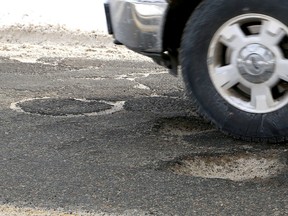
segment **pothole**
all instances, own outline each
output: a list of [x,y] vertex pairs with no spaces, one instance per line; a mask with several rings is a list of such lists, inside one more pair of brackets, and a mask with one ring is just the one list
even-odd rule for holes
[[174,117],[172,118],[165,118],[161,119],[155,124],[154,129],[158,132],[170,135],[174,135],[181,136],[196,134],[194,133],[206,132],[210,130],[215,130],[215,128],[210,124],[206,122],[202,119],[198,117]]
[[113,102],[101,100],[91,100],[72,98],[65,99],[57,98],[30,98],[11,104],[10,108],[15,111],[33,114],[53,116],[82,116],[105,115],[114,113],[122,110],[125,102],[123,101]]
[[241,181],[255,179],[264,179],[272,177],[277,175],[281,173],[287,169],[287,150],[284,150],[284,152],[274,151],[269,151],[261,153],[244,153],[205,155],[201,155],[189,156],[175,161],[167,167],[168,169],[173,172],[180,175],[186,175],[198,177],[208,178],[227,179],[235,181]]

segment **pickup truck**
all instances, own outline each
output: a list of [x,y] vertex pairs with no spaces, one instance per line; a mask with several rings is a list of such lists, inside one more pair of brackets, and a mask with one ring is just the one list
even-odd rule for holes
[[288,1],[281,0],[132,0],[111,0],[105,4],[109,33],[113,35],[116,41],[139,53],[150,57],[157,63],[169,69],[171,74],[178,75],[180,67],[187,93],[197,108],[200,115],[207,119],[223,132],[237,138],[249,141],[272,142],[285,142],[288,138]]

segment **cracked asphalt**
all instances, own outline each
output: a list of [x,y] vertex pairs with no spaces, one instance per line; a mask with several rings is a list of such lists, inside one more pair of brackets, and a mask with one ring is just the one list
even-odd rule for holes
[[[21,212],[14,215],[53,215],[50,211],[59,210],[77,215],[251,215],[288,215],[288,195],[287,144],[279,144],[249,143],[235,140],[222,134],[196,114],[193,105],[185,96],[182,80],[169,75],[165,70],[150,61],[109,60],[81,58],[43,58],[37,63],[26,63],[2,57],[0,61],[0,138],[0,191],[1,215],[12,215],[11,206]],[[215,177],[207,175],[209,171],[221,172],[211,165],[211,161],[219,165],[219,159],[226,164],[233,159],[239,164],[231,168],[234,174],[248,178],[233,180],[224,171]],[[200,164],[209,166],[204,176],[199,171],[195,174],[179,169],[189,158],[189,162],[205,158]],[[249,164],[259,161],[253,166],[260,169],[250,171],[249,176],[241,165],[249,156]],[[112,112],[102,112],[111,109],[119,102],[124,102]],[[30,208],[25,214],[18,209]],[[264,170],[265,176],[256,174]],[[263,166],[270,161],[274,162],[267,166]],[[35,214],[31,209],[38,209]]]

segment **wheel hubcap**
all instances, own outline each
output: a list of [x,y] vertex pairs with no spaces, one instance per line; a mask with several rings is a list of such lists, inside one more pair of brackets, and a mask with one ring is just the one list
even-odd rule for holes
[[262,83],[270,79],[272,76],[274,72],[275,66],[275,58],[273,53],[267,48],[260,44],[249,44],[242,49],[239,54],[238,61],[238,69],[243,78],[252,83]]
[[258,14],[246,14],[234,18],[225,23],[216,33],[211,42],[209,47],[207,65],[208,63],[209,74],[212,82],[219,94],[230,104],[243,111],[254,113],[268,113],[279,109],[288,104],[288,28],[281,22],[269,16]]

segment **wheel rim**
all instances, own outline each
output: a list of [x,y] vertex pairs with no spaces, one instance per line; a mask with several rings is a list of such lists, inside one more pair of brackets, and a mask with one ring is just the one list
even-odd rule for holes
[[268,113],[279,109],[288,104],[288,28],[280,21],[268,16],[260,14],[246,14],[234,18],[225,23],[215,34],[210,44],[208,54],[208,67],[211,80],[219,94],[230,104],[243,111],[254,113]]

